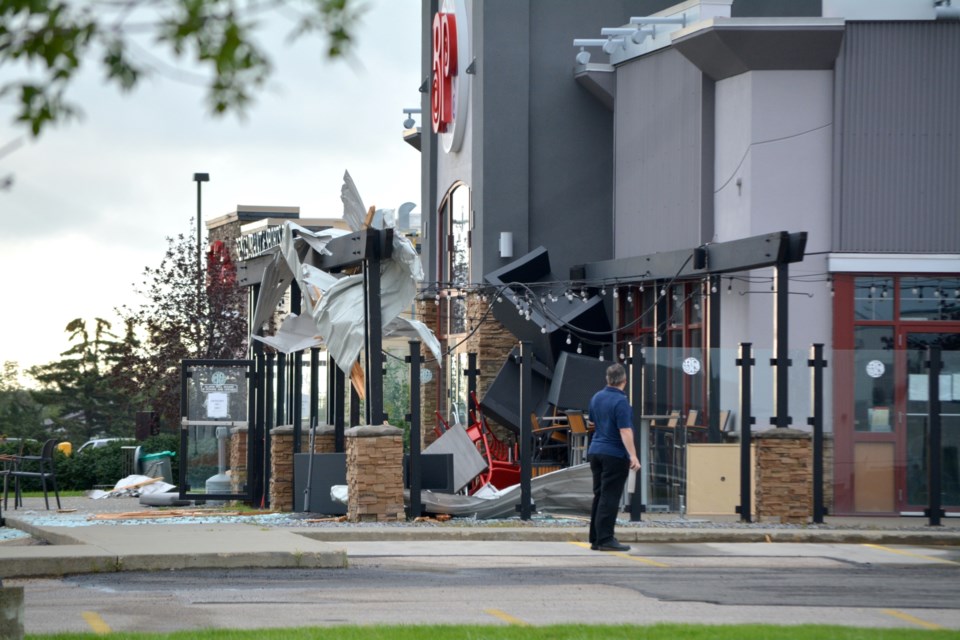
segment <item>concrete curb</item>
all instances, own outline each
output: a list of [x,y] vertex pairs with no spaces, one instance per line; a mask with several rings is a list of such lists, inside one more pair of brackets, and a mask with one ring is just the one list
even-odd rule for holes
[[[960,531],[942,532],[870,530],[808,530],[715,528],[707,529],[634,528],[618,526],[615,534],[621,542],[648,543],[739,543],[756,542],[846,544],[889,544],[951,546],[960,546]],[[291,529],[300,535],[315,540],[329,542],[348,541],[421,541],[444,540],[471,541],[588,542],[587,527],[561,529],[512,527],[420,529],[404,528],[382,528],[374,529],[341,527],[336,529],[306,528]]]

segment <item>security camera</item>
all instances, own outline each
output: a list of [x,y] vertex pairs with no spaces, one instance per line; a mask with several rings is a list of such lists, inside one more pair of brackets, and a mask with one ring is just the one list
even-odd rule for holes
[[581,49],[576,55],[576,60],[577,64],[581,65],[585,65],[589,63],[591,56],[590,52]]

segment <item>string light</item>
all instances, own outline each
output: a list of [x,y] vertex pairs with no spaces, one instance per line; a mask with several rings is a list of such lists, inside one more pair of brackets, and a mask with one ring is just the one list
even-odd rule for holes
[[601,350],[599,354],[599,361],[602,362],[604,361],[604,355],[602,349]]
[[569,345],[572,343],[571,336],[568,332],[566,339],[566,344]]
[[731,277],[728,282],[727,293],[728,294],[732,294],[732,283],[733,279]]
[[582,343],[579,343],[578,341],[578,345],[576,351],[578,354],[582,354]]
[[614,288],[613,292],[613,296],[615,299],[619,298],[619,289],[615,288]]

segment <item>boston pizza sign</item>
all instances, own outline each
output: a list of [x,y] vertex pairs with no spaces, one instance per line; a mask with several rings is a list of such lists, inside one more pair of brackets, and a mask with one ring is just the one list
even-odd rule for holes
[[432,32],[433,48],[431,90],[431,118],[433,131],[440,136],[445,152],[456,152],[460,150],[465,132],[470,78],[465,70],[470,63],[469,46],[465,0],[445,0],[440,11],[434,16]]

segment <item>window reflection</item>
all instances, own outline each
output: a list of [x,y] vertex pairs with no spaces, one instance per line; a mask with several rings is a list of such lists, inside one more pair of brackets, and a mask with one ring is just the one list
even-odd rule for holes
[[960,278],[936,277],[902,277],[901,284],[900,318],[904,320],[920,320],[933,321],[960,320]]
[[892,320],[894,306],[894,282],[892,277],[856,277],[854,288],[854,307],[856,320]]
[[890,432],[893,428],[894,396],[894,333],[892,327],[859,326],[855,328],[855,373],[854,406],[855,430],[865,432]]

